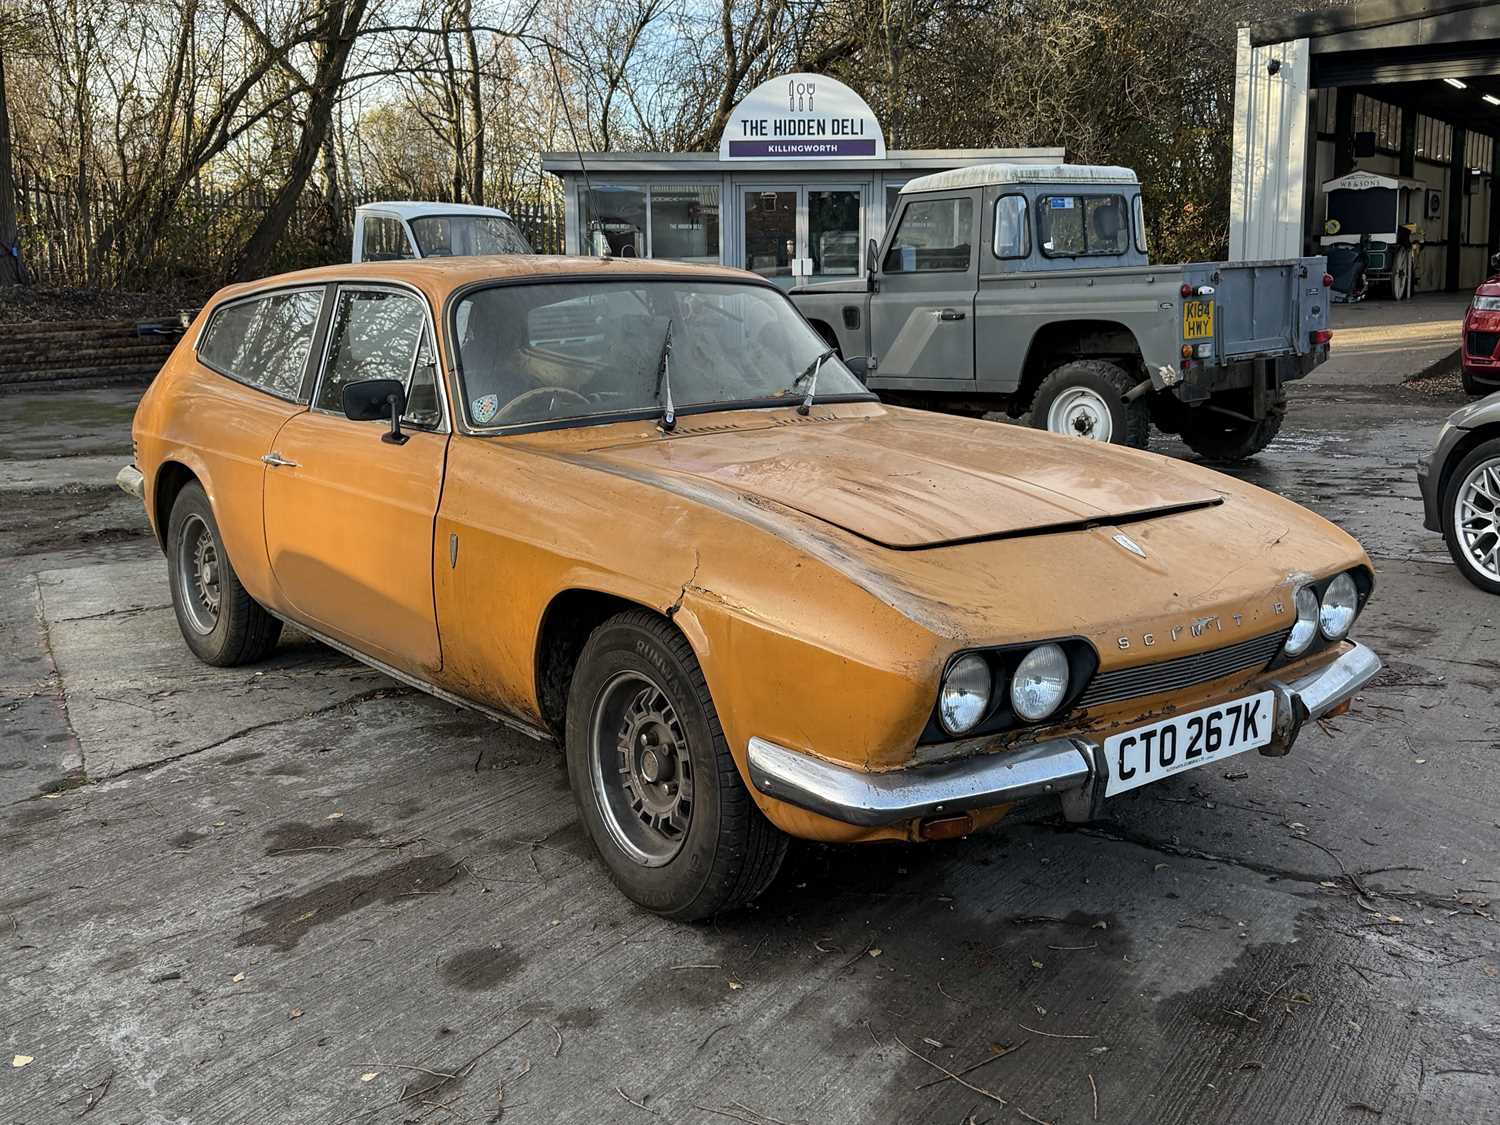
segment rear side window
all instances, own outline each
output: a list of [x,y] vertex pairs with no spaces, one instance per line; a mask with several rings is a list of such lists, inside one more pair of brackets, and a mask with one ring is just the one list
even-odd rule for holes
[[971,198],[964,196],[911,202],[904,210],[884,262],[884,272],[891,273],[965,271],[969,268],[973,239],[973,208]]
[[307,358],[321,309],[324,291],[320,288],[276,293],[235,302],[216,311],[199,341],[198,356],[205,365],[237,380],[292,401],[305,402],[304,381]]
[[1131,219],[1123,195],[1048,195],[1038,199],[1038,236],[1042,253],[1048,257],[1121,256],[1129,250]]
[[[342,390],[346,384],[373,379],[397,379],[408,389],[410,399],[413,374],[419,360],[431,363],[430,347],[425,344],[427,315],[424,303],[413,295],[385,290],[340,290],[329,333],[327,357],[316,400],[318,408],[342,414]],[[436,409],[434,379],[433,394],[426,396],[430,401],[419,404],[425,409]],[[424,381],[432,377],[424,370]]]
[[1134,221],[1134,228],[1136,243],[1136,249],[1143,254],[1148,253],[1147,240],[1147,235],[1143,205],[1143,199],[1142,195],[1136,195],[1132,201]]
[[397,219],[388,216],[368,215],[363,219],[363,234],[362,259],[366,261],[401,260],[415,257],[403,224]]
[[1030,248],[1027,199],[1021,195],[1005,195],[996,200],[994,239],[994,253],[997,258],[1004,259],[1024,258],[1029,255]]

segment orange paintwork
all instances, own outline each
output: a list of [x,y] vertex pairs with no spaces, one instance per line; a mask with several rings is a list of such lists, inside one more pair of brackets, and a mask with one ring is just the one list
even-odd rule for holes
[[[741,772],[751,736],[863,769],[884,770],[933,756],[917,749],[946,661],[958,648],[1079,636],[1091,641],[1104,671],[1202,651],[1287,627],[1295,585],[1370,561],[1355,540],[1311,512],[1264,491],[1188,463],[995,423],[860,403],[818,405],[804,418],[788,406],[689,415],[670,436],[644,420],[496,435],[416,433],[405,447],[381,443],[382,423],[358,423],[270,398],[201,367],[194,353],[195,325],[142,402],[134,428],[149,514],[164,464],[179,462],[203,481],[240,580],[263,605],[431,685],[540,727],[545,723],[537,678],[539,634],[550,606],[569,591],[594,591],[669,614],[694,648]],[[461,259],[337,266],[258,283],[397,281],[424,292],[438,323],[454,290],[486,278],[637,273],[746,278],[736,271],[651,262],[553,258]],[[1157,714],[1229,696],[1262,676],[1243,674],[1183,692],[1071,715],[1054,729],[1099,737]],[[838,823],[750,791],[774,824],[797,835],[845,841],[914,836],[915,824],[869,829]],[[1114,543],[1112,516],[1199,505],[1127,523],[1145,559]],[[257,459],[272,449],[299,465],[266,470]],[[453,359],[440,329],[441,368],[452,380]],[[1337,655],[1328,649],[1302,662],[1313,668]],[[990,737],[986,748],[1003,749],[1013,734]],[[1000,808],[974,814],[984,824],[1004,814]]]

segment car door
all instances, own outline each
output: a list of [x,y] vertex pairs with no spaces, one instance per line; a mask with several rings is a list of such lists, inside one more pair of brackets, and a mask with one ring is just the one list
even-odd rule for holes
[[162,434],[179,459],[193,465],[209,495],[225,550],[242,584],[255,599],[274,608],[278,605],[264,542],[262,511],[263,460],[286,421],[306,411],[320,347],[325,286],[298,286],[265,291],[227,301],[211,311],[194,343],[197,377],[181,381]]
[[[343,284],[336,292],[324,358],[309,412],[290,419],[276,437],[266,473],[264,508],[266,542],[273,576],[290,611],[307,625],[397,668],[425,678],[442,666],[433,595],[433,528],[442,482],[449,428],[447,411],[437,377],[430,310],[425,298],[412,291],[389,286]],[[388,422],[348,420],[341,409],[342,388],[350,383],[375,378],[397,378],[409,389],[404,444],[387,442]]]
[[871,386],[899,386],[910,380],[974,381],[974,331],[973,308],[976,290],[977,190],[926,197],[907,197],[880,265],[878,292],[872,297],[870,314],[871,350],[877,361]]

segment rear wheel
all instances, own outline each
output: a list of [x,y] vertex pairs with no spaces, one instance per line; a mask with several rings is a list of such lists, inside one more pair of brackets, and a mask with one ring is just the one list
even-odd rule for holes
[[1127,402],[1123,396],[1136,385],[1128,373],[1114,363],[1097,360],[1076,360],[1064,364],[1049,374],[1038,387],[1024,420],[1030,426],[1069,436],[1146,448],[1149,442],[1150,426],[1149,408],[1144,401]]
[[647,611],[628,611],[596,628],[582,651],[569,693],[566,728],[566,753],[571,784],[586,827],[614,882],[633,902],[676,920],[697,920],[748,903],[765,890],[781,867],[788,839],[766,820],[747,790],[731,756],[701,670],[689,644],[669,621]]
[[1412,256],[1409,247],[1402,246],[1395,250],[1391,276],[1391,287],[1393,299],[1400,301],[1410,297],[1412,290]]
[[1465,577],[1477,587],[1491,593],[1500,593],[1500,438],[1483,443],[1467,455],[1450,477],[1443,499],[1443,528],[1450,554]]
[[275,645],[281,632],[282,622],[265,611],[241,585],[224,548],[208,498],[200,485],[194,481],[184,486],[175,499],[168,522],[167,559],[173,607],[184,639],[196,657],[214,666],[233,666],[261,660]]
[[1284,413],[1280,410],[1275,410],[1258,421],[1240,420],[1199,408],[1185,421],[1181,433],[1183,440],[1194,452],[1207,459],[1217,461],[1232,461],[1245,459],[1255,455],[1271,443],[1281,429]]

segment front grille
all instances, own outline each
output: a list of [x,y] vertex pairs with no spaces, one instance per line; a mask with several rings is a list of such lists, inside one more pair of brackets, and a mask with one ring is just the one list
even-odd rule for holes
[[1467,350],[1470,355],[1478,357],[1489,358],[1494,354],[1497,343],[1500,343],[1500,333],[1470,331],[1467,335]]
[[1159,662],[1101,674],[1095,677],[1078,702],[1079,707],[1099,706],[1131,698],[1184,689],[1252,668],[1263,668],[1279,653],[1289,631],[1289,630],[1254,638],[1221,648]]

